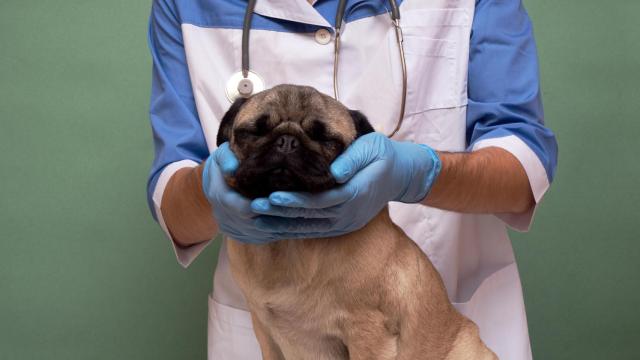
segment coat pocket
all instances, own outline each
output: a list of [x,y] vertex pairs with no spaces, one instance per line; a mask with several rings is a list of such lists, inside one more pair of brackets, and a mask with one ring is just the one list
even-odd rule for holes
[[[470,25],[470,18],[466,9],[452,9],[414,9],[404,12],[401,22],[403,30],[404,46],[408,78],[406,114],[410,115],[429,110],[458,107],[466,103],[466,68],[468,52],[463,50],[468,49],[468,38],[463,36]],[[398,54],[390,54],[392,60],[397,63],[393,72],[396,85],[402,85],[402,75],[400,62]],[[390,44],[390,48],[396,50],[397,44]],[[395,42],[395,36],[390,36],[389,41]]]
[[[432,39],[419,36],[404,36],[405,55],[407,67],[407,94],[406,111],[407,115],[419,113],[427,110],[454,107],[459,105],[455,98],[456,88],[455,84],[456,64],[455,54],[456,50],[456,43],[448,40]],[[402,74],[396,74],[395,79],[398,85],[402,85]]]

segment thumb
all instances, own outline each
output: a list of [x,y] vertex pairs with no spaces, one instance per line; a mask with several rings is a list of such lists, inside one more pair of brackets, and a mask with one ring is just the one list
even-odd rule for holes
[[350,180],[358,172],[372,163],[378,160],[384,145],[383,141],[388,140],[384,135],[377,133],[370,133],[357,139],[339,156],[333,162],[330,167],[331,173],[338,183],[344,183]]
[[218,148],[214,153],[215,160],[224,176],[233,175],[239,166],[239,162],[237,158],[229,146],[229,142],[226,142],[221,145]]

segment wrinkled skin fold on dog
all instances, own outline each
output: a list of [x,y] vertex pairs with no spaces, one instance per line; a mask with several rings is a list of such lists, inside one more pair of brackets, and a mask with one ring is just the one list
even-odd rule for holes
[[[285,239],[264,245],[252,245],[230,239],[227,248],[233,276],[246,298],[252,317],[255,332],[265,360],[297,359],[379,359],[383,360],[450,359],[498,359],[481,341],[476,325],[456,311],[449,301],[441,278],[427,257],[407,235],[392,222],[386,207],[362,229],[343,236],[298,240]],[[238,171],[229,182],[237,191],[250,198],[263,197],[277,190],[319,192],[337,186],[329,170],[330,163],[356,138],[374,130],[361,113],[349,110],[332,98],[309,87],[281,85],[248,98],[236,101],[223,118],[217,139],[218,145],[227,141],[240,161]]]

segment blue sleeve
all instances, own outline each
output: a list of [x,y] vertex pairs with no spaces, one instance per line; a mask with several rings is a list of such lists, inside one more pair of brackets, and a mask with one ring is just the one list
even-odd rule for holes
[[554,177],[557,161],[557,144],[553,132],[545,127],[541,96],[537,52],[531,21],[520,0],[477,0],[475,15],[472,28],[468,82],[467,142],[470,148],[480,141],[501,138],[514,135],[525,143],[535,153],[545,170],[549,184]]
[[180,24],[173,0],[154,0],[149,23],[148,41],[153,61],[151,98],[150,103],[150,120],[154,138],[155,156],[151,169],[147,186],[147,199],[153,215],[157,220],[157,216],[153,200],[153,194],[163,169],[169,164],[183,160],[190,160],[199,163],[207,157],[209,153],[197,113],[189,75]]

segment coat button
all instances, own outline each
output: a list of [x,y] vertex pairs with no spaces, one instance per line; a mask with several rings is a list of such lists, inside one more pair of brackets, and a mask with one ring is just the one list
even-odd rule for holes
[[332,36],[330,31],[324,28],[321,28],[315,32],[315,39],[318,44],[325,45],[332,41],[331,40]]

